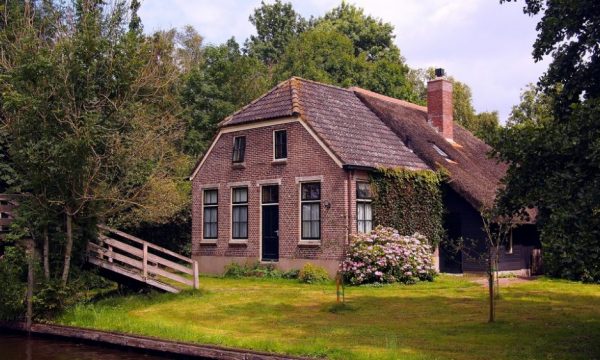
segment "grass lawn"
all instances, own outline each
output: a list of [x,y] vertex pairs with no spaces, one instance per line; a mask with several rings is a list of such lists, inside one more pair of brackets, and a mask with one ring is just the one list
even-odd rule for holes
[[498,323],[487,324],[486,289],[462,277],[441,276],[434,282],[408,286],[394,285],[379,287],[351,287],[346,289],[346,308],[335,306],[335,288],[334,284],[308,285],[288,280],[201,278],[201,291],[178,294],[157,294],[107,298],[72,308],[55,320],[61,324],[132,333],[175,340],[338,359],[600,359],[600,286],[544,279],[503,286],[497,311]]

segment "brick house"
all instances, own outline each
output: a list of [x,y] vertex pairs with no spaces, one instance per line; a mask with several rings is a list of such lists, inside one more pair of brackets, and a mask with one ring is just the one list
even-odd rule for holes
[[[323,266],[332,274],[336,272],[350,234],[369,231],[373,226],[369,186],[369,172],[379,167],[401,167],[414,170],[435,169],[442,164],[450,174],[449,186],[444,191],[444,200],[448,214],[446,227],[450,236],[482,237],[477,209],[492,202],[500,179],[506,170],[505,166],[487,158],[488,146],[452,120],[452,83],[441,77],[428,83],[428,108],[378,94],[359,88],[346,89],[297,78],[288,79],[221,122],[216,136],[207,152],[199,161],[190,178],[193,184],[192,233],[192,256],[199,261],[201,273],[219,273],[231,262],[243,263],[256,261],[275,262],[280,269],[300,268],[307,261]],[[501,270],[527,270],[530,254],[535,242],[535,232],[528,229],[523,236],[527,241],[516,241],[501,259]],[[450,272],[477,271],[479,266],[461,255],[441,253],[440,260],[441,270]]]

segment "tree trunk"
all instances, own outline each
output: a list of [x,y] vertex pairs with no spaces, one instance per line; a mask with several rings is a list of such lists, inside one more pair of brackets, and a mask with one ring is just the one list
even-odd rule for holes
[[50,279],[49,253],[49,242],[48,229],[48,225],[46,224],[44,228],[43,237],[43,260],[44,276],[46,280]]
[[26,302],[27,306],[26,315],[26,325],[27,331],[30,331],[31,329],[33,314],[33,300],[34,274],[34,244],[32,239],[27,239],[27,256],[28,266],[27,285]]
[[495,284],[494,273],[495,275],[494,266],[494,261],[493,250],[490,249],[488,264],[488,279],[489,301],[489,322],[495,322]]
[[65,249],[64,260],[64,264],[62,278],[62,285],[66,287],[67,283],[70,269],[71,256],[73,244],[72,221],[72,215],[67,210],[66,217],[66,231],[67,241]]

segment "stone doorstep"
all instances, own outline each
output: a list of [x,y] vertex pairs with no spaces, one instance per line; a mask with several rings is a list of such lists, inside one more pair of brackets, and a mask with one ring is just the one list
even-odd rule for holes
[[[209,345],[199,345],[159,339],[150,337],[87,329],[69,326],[34,323],[31,329],[32,334],[58,337],[73,340],[79,340],[87,342],[105,344],[150,352],[205,359],[232,360],[288,360],[311,359],[309,358],[247,350]],[[25,323],[0,321],[0,329],[27,332]]]

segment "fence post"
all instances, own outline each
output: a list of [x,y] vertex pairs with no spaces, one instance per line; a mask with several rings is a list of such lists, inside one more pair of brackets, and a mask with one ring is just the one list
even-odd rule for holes
[[143,276],[145,280],[147,277],[147,267],[148,249],[148,244],[144,242],[143,245]]
[[108,262],[111,263],[113,262],[113,259],[111,255],[112,255],[113,249],[111,245],[109,245],[108,248],[110,255],[106,255],[108,256]]
[[194,281],[193,279],[194,285],[194,289],[199,289],[199,276],[198,263],[197,261],[193,261],[193,273]]

